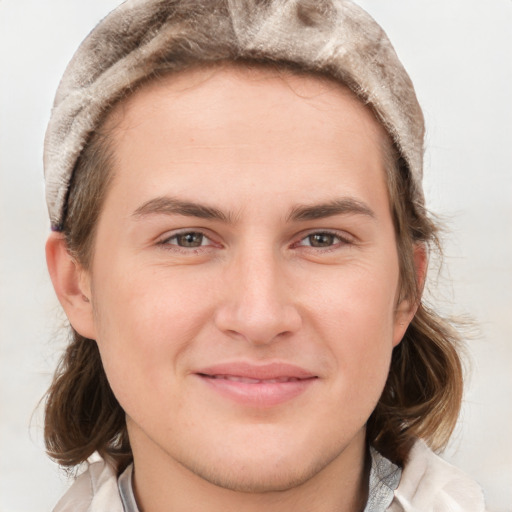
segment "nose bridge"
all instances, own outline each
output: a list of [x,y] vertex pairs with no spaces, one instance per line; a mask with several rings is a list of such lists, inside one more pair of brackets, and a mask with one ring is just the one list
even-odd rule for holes
[[218,325],[223,331],[240,336],[253,343],[262,344],[271,342],[280,336],[294,332],[299,328],[301,319],[292,299],[284,260],[277,250],[267,243],[258,243],[240,248],[230,263],[227,276],[229,293],[228,299],[219,312]]
[[241,258],[237,265],[238,280],[240,281],[240,307],[250,306],[253,311],[270,309],[273,312],[282,300],[285,290],[282,289],[285,279],[282,268],[280,269],[278,257],[272,249],[266,248],[259,248],[252,252],[252,254],[246,254]]

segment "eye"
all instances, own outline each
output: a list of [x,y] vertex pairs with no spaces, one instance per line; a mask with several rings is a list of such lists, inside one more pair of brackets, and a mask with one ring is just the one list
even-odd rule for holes
[[307,245],[320,248],[332,246],[336,241],[337,237],[330,233],[316,233],[308,236],[303,240],[308,242]]
[[334,246],[346,244],[350,243],[347,237],[343,237],[338,234],[330,232],[315,232],[308,235],[299,241],[298,246],[303,246],[315,248],[330,248]]
[[186,248],[198,248],[204,246],[211,245],[211,241],[201,232],[189,231],[191,232],[184,232],[176,234],[172,236],[161,242],[162,244],[171,245],[175,245],[179,247]]

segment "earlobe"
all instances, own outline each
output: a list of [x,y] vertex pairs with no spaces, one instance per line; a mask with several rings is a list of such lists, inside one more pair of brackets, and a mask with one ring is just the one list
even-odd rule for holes
[[76,331],[83,336],[90,339],[96,339],[93,311],[91,301],[91,294],[89,274],[69,253],[65,239],[61,233],[51,233],[46,244],[46,256],[49,273],[57,296],[71,324]]
[[422,243],[417,243],[414,248],[414,260],[415,272],[418,294],[417,300],[405,299],[400,302],[397,307],[395,317],[395,324],[393,342],[393,346],[398,345],[402,339],[409,325],[413,319],[419,306],[422,293],[424,288],[428,263],[428,258],[426,246]]

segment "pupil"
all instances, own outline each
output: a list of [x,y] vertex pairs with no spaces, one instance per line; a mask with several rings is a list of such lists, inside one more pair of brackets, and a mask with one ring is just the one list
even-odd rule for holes
[[335,236],[327,233],[319,233],[321,234],[316,234],[311,236],[310,239],[311,245],[314,247],[324,247],[332,245]]
[[185,247],[200,247],[202,243],[203,235],[200,233],[185,233],[187,234],[179,235],[178,240],[178,245]]

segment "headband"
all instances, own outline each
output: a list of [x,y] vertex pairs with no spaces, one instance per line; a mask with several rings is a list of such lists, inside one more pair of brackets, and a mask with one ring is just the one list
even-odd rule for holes
[[110,108],[143,81],[165,71],[177,71],[191,65],[206,62],[241,60],[293,65],[306,71],[325,74],[345,84],[366,104],[370,106],[390,136],[409,170],[412,180],[414,200],[423,205],[422,178],[424,120],[412,83],[382,28],[362,9],[349,0],[207,0],[127,0],[99,23],[83,42],[69,64],[58,88],[45,138],[44,157],[46,196],[52,228],[58,231],[62,229],[70,180],[77,161],[90,136],[99,126]]

